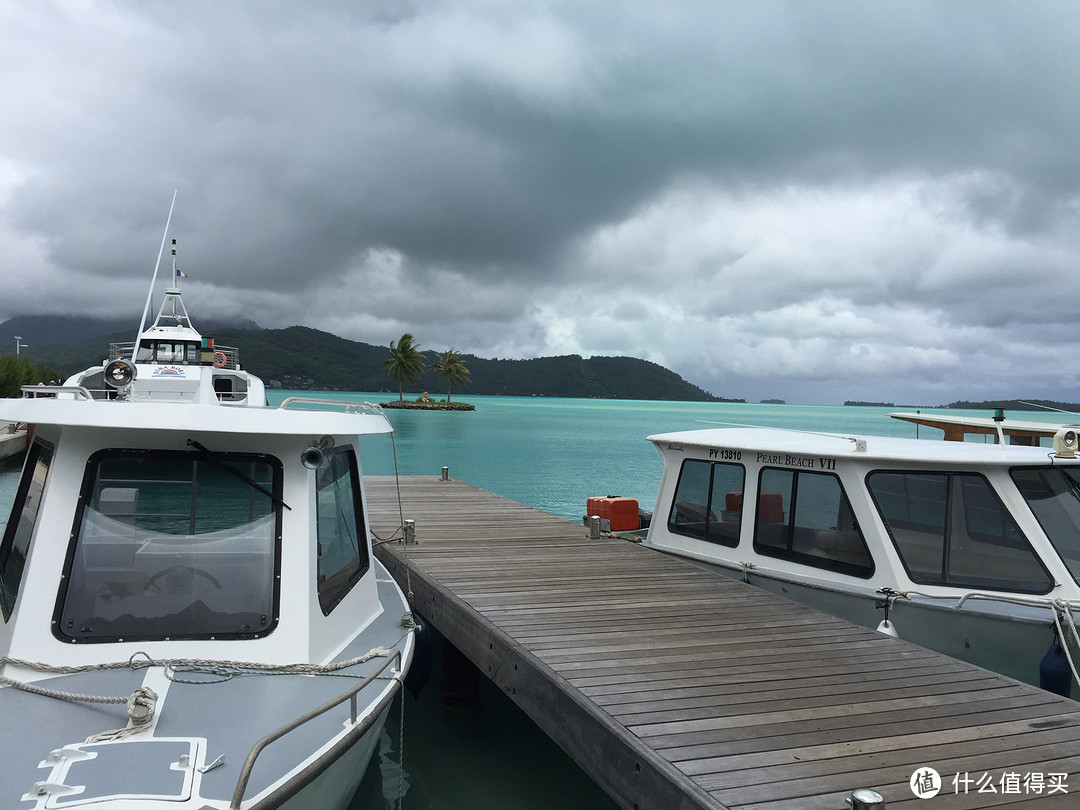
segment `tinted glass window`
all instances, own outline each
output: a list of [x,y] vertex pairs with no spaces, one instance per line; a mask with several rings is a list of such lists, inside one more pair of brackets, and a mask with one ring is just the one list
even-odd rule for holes
[[744,482],[744,470],[741,465],[693,460],[687,460],[683,464],[668,522],[669,531],[732,547],[738,545],[742,516],[742,501]]
[[1029,593],[1047,593],[1052,585],[1049,575],[1010,514],[985,478],[973,473],[925,473],[873,472],[867,478],[870,490],[905,567],[913,582]]
[[864,578],[873,575],[874,564],[839,479],[830,474],[768,468],[761,470],[754,538],[754,549],[762,554]]
[[369,565],[366,530],[363,512],[357,463],[352,448],[343,447],[330,450],[316,473],[318,536],[318,563],[317,567],[319,604],[324,614],[329,614],[359,580]]
[[62,638],[89,642],[131,639],[252,637],[267,633],[275,622],[281,500],[268,495],[281,490],[281,465],[276,459],[252,454],[215,453],[209,458],[197,453],[114,450],[95,454],[88,464],[83,491],[84,507],[76,518],[75,538],[67,563],[66,589],[60,594],[55,632]]
[[1075,580],[1080,572],[1080,470],[1074,467],[1052,467],[1054,468],[1017,469],[1010,472],[1013,479],[1041,526]]
[[18,489],[0,548],[0,606],[5,620],[10,618],[19,589],[30,544],[38,517],[42,497],[53,455],[52,448],[41,441],[35,441],[28,452]]

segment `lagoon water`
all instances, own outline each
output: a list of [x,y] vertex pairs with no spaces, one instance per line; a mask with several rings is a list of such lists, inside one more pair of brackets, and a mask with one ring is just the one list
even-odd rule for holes
[[[649,434],[736,424],[871,435],[916,436],[916,426],[888,418],[887,413],[900,408],[807,406],[464,396],[459,398],[476,406],[475,412],[386,410],[396,436],[364,439],[362,463],[366,474],[393,474],[396,460],[400,475],[439,475],[444,465],[454,478],[572,520],[581,520],[588,496],[612,494],[636,498],[644,509],[654,508],[662,466],[659,454],[645,438]],[[496,688],[481,677],[478,700],[449,702],[438,665],[435,677],[416,702],[411,696],[394,703],[383,739],[350,810],[402,808],[406,810],[527,810],[556,807],[566,810],[605,810],[616,807],[584,773]],[[5,523],[18,478],[17,465],[0,464],[0,531]],[[384,402],[387,394],[334,394],[334,398]],[[1060,414],[1024,414],[1024,418],[1060,422]],[[312,392],[270,392],[271,405],[294,393],[312,396]],[[940,432],[922,428],[923,438],[940,438]]]

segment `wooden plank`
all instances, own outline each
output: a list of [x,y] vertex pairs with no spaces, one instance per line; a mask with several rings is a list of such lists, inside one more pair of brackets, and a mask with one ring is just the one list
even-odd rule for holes
[[[744,583],[615,538],[589,539],[582,527],[458,482],[425,477],[400,479],[404,515],[416,521],[419,545],[385,544],[375,551],[399,581],[412,580],[415,608],[490,677],[623,806],[629,808],[739,808],[745,810],[840,808],[855,787],[875,787],[892,806],[916,806],[908,781],[915,768],[926,765],[948,773],[1044,768],[1080,768],[1080,704],[795,605]],[[1075,806],[1075,797],[971,793],[946,796],[943,791],[931,806],[945,808]],[[397,490],[393,478],[368,478],[370,522],[383,537],[397,526]]]

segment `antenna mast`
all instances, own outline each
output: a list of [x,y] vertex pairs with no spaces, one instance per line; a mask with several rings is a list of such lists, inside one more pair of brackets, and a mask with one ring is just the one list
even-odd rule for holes
[[145,327],[146,322],[151,304],[152,294],[165,244],[168,234],[178,189],[174,191],[168,216],[152,278],[140,324],[139,332],[136,336],[131,360],[134,362],[138,347],[139,339]]

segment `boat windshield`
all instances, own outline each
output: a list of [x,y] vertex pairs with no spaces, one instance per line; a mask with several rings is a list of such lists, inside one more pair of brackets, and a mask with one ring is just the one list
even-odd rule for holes
[[1021,468],[1012,470],[1010,474],[1042,528],[1074,578],[1080,581],[1080,468],[1055,466],[1051,468]]
[[[92,642],[189,638],[251,638],[267,634],[275,625],[281,513],[280,498],[282,465],[277,459],[257,454],[217,453],[212,464],[196,452],[109,450],[91,456],[83,483],[83,508],[78,515],[54,622],[55,633],[65,641]],[[255,488],[232,470],[260,485]]]
[[198,363],[200,344],[196,342],[174,341],[160,340],[162,341],[142,341],[139,346],[136,362],[141,363],[194,364]]
[[911,580],[916,583],[1038,594],[1048,593],[1053,587],[1052,579],[1007,508],[984,477],[975,473],[874,471],[867,476],[868,486],[882,518]]

